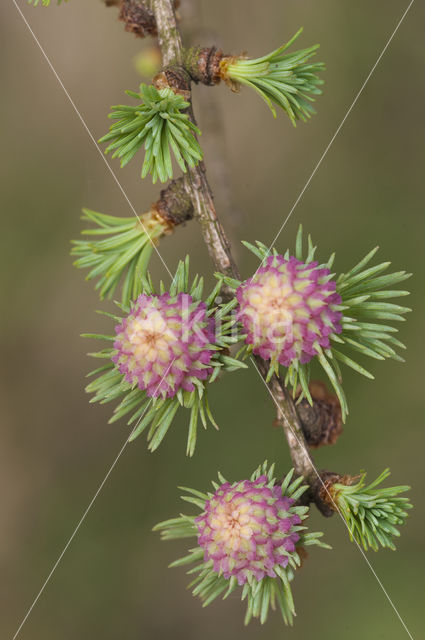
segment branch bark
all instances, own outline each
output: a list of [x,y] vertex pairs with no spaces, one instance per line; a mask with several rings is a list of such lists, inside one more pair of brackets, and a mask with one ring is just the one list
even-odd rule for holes
[[[185,180],[187,191],[192,201],[196,217],[200,220],[203,237],[216,270],[240,280],[240,273],[232,255],[229,241],[219,220],[214,206],[211,189],[208,183],[204,163],[200,163],[197,167],[188,171]],[[277,377],[273,377],[266,385],[277,407],[278,422],[282,427],[287,440],[293,465],[296,473],[303,476],[312,488],[316,480],[315,469],[294,403],[288,392]],[[150,0],[152,10],[155,16],[159,41],[164,67],[182,67],[184,56],[182,42],[175,15],[172,0]],[[265,382],[269,366],[260,358],[255,358],[256,367]],[[312,491],[309,499],[314,500]],[[191,116],[194,121],[193,110]]]
[[[187,190],[191,197],[196,215],[201,223],[203,235],[211,258],[216,269],[232,277],[239,277],[239,273],[231,252],[230,245],[217,215],[213,201],[212,193],[207,180],[204,162],[189,170],[185,178]],[[151,0],[151,7],[155,16],[158,34],[158,39],[162,54],[163,67],[181,67],[183,63],[183,48],[180,33],[178,28],[174,10],[171,0]],[[194,121],[193,111],[191,115]]]

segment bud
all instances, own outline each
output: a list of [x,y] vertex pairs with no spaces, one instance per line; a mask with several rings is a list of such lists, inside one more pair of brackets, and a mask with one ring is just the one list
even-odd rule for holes
[[[113,2],[111,1],[107,2],[108,5],[119,4],[120,8],[118,19],[125,23],[125,30],[133,33],[137,36],[142,38],[148,35],[155,37],[157,36],[157,27],[154,13],[148,3],[137,0],[119,0]],[[174,0],[173,4],[176,9],[180,4],[179,0]]]
[[[328,390],[327,386],[322,381],[317,380],[309,382],[309,390],[313,402],[312,406],[306,398],[301,399],[297,404],[297,411],[301,424],[304,435],[309,446],[313,448],[318,448],[322,446],[335,444],[342,431],[342,417],[341,406],[337,396]],[[297,399],[301,395],[302,391],[299,387],[297,391]]]

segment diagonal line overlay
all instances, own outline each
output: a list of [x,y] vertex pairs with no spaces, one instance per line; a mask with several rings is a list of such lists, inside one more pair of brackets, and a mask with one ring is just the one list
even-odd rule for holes
[[369,81],[397,32],[412,6],[415,0],[410,0],[408,5],[377,59],[355,97],[353,101],[329,142],[313,170],[278,231],[269,247],[266,255],[261,262],[256,272],[257,273],[277,241],[280,235],[306,191],[329,151],[335,140],[359,99],[362,93]]
[[[66,552],[87,516],[109,477],[117,464],[128,444],[132,435],[136,430],[152,403],[153,399],[151,399],[146,408],[137,421],[129,436],[127,436],[124,443],[105,476],[83,514],[66,544],[45,580],[23,619],[13,637],[12,640],[16,640],[21,630],[44,591]],[[160,381],[155,391],[157,391],[174,363],[175,359],[173,359]]]
[[[359,99],[362,93],[401,25],[411,8],[415,0],[410,0],[408,5],[386,43],[377,59],[355,97],[353,101],[322,154],[308,179],[283,222],[272,242],[269,247],[266,255],[260,263],[254,275],[258,272],[267,257],[276,243],[280,235],[293,213],[318,170],[346,121]],[[300,446],[304,448],[308,456],[312,468],[325,490],[335,509],[349,532],[349,528],[338,507],[328,490],[312,460],[308,451],[300,441],[280,407],[276,399],[264,380],[253,358],[250,359],[252,363],[275,403],[279,412]],[[414,639],[402,617],[384,586],[365,553],[357,541],[353,539],[357,547],[403,627],[410,639]]]
[[18,5],[16,0],[12,1],[25,24],[58,82],[63,90],[72,107],[97,150],[118,187],[136,218],[139,222],[143,230],[148,237],[153,247],[160,259],[163,265],[171,278],[173,277],[171,272],[161,255],[156,245],[142,221],[135,208],[110,165],[79,110],[63,83],[60,77],[47,54],[41,44],[24,15],[22,11]]
[[[322,485],[332,503],[335,510],[341,518],[349,533],[350,533],[350,529],[343,516],[339,508],[322,479],[319,472],[313,462],[310,455],[309,451],[299,439],[283,412],[277,400],[268,386],[257,366],[254,359],[251,356],[250,360],[260,377],[276,406],[278,411],[298,443],[304,450],[307,454],[311,467]],[[354,537],[352,540],[356,545],[384,594],[402,625],[411,640],[414,640],[407,626],[384,586],[366,555],[364,551]]]
[[[12,1],[28,29],[82,124],[96,148],[139,223],[150,240],[161,261],[171,278],[173,277],[168,267],[136,211],[135,208],[108,162],[80,112],[71,97],[54,67],[16,1]],[[269,254],[311,182],[370,79],[413,4],[414,0],[411,0],[357,94],[320,158],[268,249]],[[150,402],[145,411],[139,419],[124,443],[70,537],[17,630],[12,640],[16,640],[21,630],[48,584],[55,571],[84,521],[124,451],[132,434],[138,426],[149,407]],[[389,595],[360,545],[354,540],[359,550],[410,639],[414,639]],[[286,418],[281,411],[277,401],[263,379],[253,359],[251,360],[283,418],[291,430],[298,443],[302,445]],[[337,506],[322,480],[318,471],[313,463],[307,450],[308,455],[312,468],[327,492],[329,497],[348,530],[348,526]],[[172,362],[163,377],[165,377],[173,363]]]

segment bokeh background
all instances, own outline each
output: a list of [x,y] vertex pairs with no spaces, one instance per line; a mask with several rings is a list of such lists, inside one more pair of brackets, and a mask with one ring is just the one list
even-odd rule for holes
[[[125,440],[128,430],[124,424],[106,425],[112,407],[88,405],[83,378],[92,365],[85,353],[93,347],[78,334],[107,328],[107,323],[93,311],[104,307],[69,258],[70,240],[79,236],[81,206],[126,217],[132,213],[13,4],[11,0],[0,4],[1,253],[2,329],[0,336],[1,375],[0,488],[0,636],[11,638]],[[243,607],[236,596],[203,609],[185,588],[188,580],[183,570],[168,570],[166,565],[185,551],[186,543],[160,543],[151,526],[182,511],[177,484],[207,488],[219,469],[232,480],[244,477],[265,458],[276,460],[282,473],[291,464],[282,432],[273,427],[273,406],[254,370],[232,375],[210,390],[221,431],[201,432],[194,459],[185,459],[186,416],[179,417],[158,453],[148,454],[143,438],[128,446],[22,630],[21,639],[195,639],[276,638],[346,640],[365,638],[396,640],[408,637],[358,549],[349,542],[342,521],[312,513],[311,527],[323,530],[334,551],[314,550],[293,585],[298,616],[294,628],[285,630],[277,613],[261,628],[255,621],[243,629]],[[352,412],[337,446],[316,452],[317,466],[351,474],[365,468],[373,479],[386,465],[392,468],[392,484],[412,484],[413,509],[398,544],[398,551],[369,552],[368,557],[414,637],[421,637],[420,609],[423,597],[423,380],[424,88],[423,5],[416,1],[280,237],[279,247],[292,246],[299,222],[312,233],[324,256],[337,250],[336,269],[343,270],[378,243],[382,259],[392,259],[394,268],[412,271],[410,304],[415,308],[399,335],[407,344],[407,364],[371,362],[375,382],[347,372],[345,382]],[[406,7],[400,0],[284,0],[182,0],[182,26],[186,43],[218,44],[226,51],[260,56],[288,39],[301,24],[306,28],[298,46],[321,42],[320,57],[327,63],[325,94],[317,102],[318,115],[294,129],[282,113],[275,121],[258,97],[247,90],[236,96],[225,87],[196,88],[194,100],[218,211],[229,234],[243,274],[250,275],[257,263],[241,246],[240,239],[271,242]],[[100,0],[72,0],[60,7],[34,8],[18,3],[96,139],[106,131],[109,106],[122,100],[125,88],[135,89],[142,79],[134,63],[149,44],[125,33],[114,8],[106,9]],[[161,252],[173,271],[179,258],[189,251],[194,269],[210,278],[211,270],[196,221],[161,243]],[[139,180],[139,162],[134,162],[124,171],[113,165],[131,201],[141,213],[157,198],[158,188]],[[151,263],[155,279],[168,277],[156,256]]]

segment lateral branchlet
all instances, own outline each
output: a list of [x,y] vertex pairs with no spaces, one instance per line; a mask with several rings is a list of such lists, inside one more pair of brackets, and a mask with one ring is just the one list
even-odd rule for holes
[[321,511],[326,515],[331,515],[332,511],[337,511],[344,520],[347,526],[351,540],[362,546],[365,551],[369,549],[377,551],[381,548],[395,549],[395,539],[401,536],[398,527],[404,524],[412,505],[408,498],[400,495],[411,488],[404,485],[389,487],[379,486],[391,475],[388,467],[372,482],[366,484],[366,472],[356,476],[341,476],[327,472],[322,472],[321,476],[322,482],[318,486],[318,495],[329,512]]
[[171,234],[176,226],[184,223],[193,217],[193,207],[185,189],[184,180],[180,178],[171,182],[160,194],[158,201],[152,205],[149,211],[140,215],[137,220],[134,216],[124,218],[100,213],[84,208],[82,219],[90,224],[90,228],[82,230],[83,238],[72,242],[73,246],[71,253],[77,258],[74,264],[78,268],[89,268],[87,280],[94,279],[101,299],[114,297],[118,285],[122,287],[122,303],[126,305],[140,293],[141,276],[145,276],[152,251],[162,238]]

